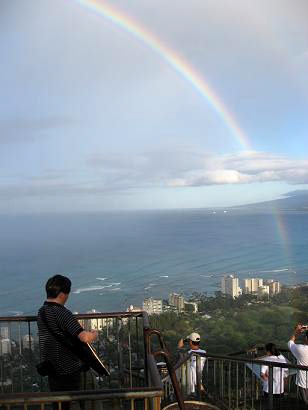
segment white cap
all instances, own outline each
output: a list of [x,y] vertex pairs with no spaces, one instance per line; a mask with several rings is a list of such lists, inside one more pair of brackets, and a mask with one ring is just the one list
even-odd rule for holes
[[194,332],[192,333],[191,334],[187,336],[187,339],[191,340],[193,342],[200,342],[200,335],[198,333]]

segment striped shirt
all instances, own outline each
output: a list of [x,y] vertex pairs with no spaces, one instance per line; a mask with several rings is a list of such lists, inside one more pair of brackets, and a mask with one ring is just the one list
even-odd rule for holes
[[55,337],[48,329],[45,323],[47,320],[48,325],[52,331],[61,337],[65,338],[69,335],[76,337],[84,330],[71,312],[66,308],[63,305],[53,302],[46,301],[39,311],[37,320],[39,333],[39,342],[42,361],[49,360],[53,363],[56,373],[62,375],[74,373],[81,370],[82,367],[82,363],[72,351],[55,338]]

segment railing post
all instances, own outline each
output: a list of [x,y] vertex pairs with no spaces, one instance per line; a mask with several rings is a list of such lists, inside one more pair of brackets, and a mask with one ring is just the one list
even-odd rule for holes
[[228,371],[228,398],[229,408],[231,408],[231,362],[229,362]]
[[198,354],[196,357],[196,387],[197,399],[200,400],[201,396],[201,358]]
[[240,364],[236,363],[236,409],[238,409],[239,405],[239,365]]
[[271,362],[269,365],[268,387],[269,399],[269,410],[273,410],[273,365]]
[[147,313],[143,312],[143,332],[144,352],[144,369],[145,383],[147,387],[149,384],[148,364],[148,346],[150,342],[149,339],[149,333],[148,335],[149,325]]
[[186,375],[187,371],[186,368],[186,361],[181,367],[180,369],[181,373],[181,385],[182,391],[187,391],[187,384]]

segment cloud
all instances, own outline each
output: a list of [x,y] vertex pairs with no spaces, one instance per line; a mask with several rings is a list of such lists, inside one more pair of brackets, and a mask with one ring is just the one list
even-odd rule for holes
[[248,151],[223,155],[217,155],[202,152],[193,147],[188,146],[175,148],[169,147],[153,150],[137,156],[103,155],[98,154],[88,159],[87,165],[96,169],[106,175],[111,175],[125,176],[126,181],[130,181],[131,186],[155,184],[161,186],[175,187],[215,185],[246,184],[258,182],[282,181],[291,184],[308,184],[308,160],[296,160],[285,157],[264,152]]
[[219,156],[213,156],[204,162],[204,167],[192,169],[178,177],[169,181],[169,186],[175,187],[217,185],[242,184],[282,181],[291,184],[308,184],[308,160],[292,160],[285,157],[266,153],[251,151]]
[[22,197],[77,197],[82,198],[90,196],[119,194],[130,195],[137,192],[151,191],[151,189],[160,188],[169,189],[171,194],[174,188],[231,185],[239,185],[269,182],[284,182],[291,185],[300,184],[308,184],[308,160],[296,160],[264,152],[249,151],[223,155],[204,153],[194,147],[186,146],[178,148],[166,147],[136,155],[95,154],[87,159],[85,168],[81,169],[58,170],[52,169],[38,176],[9,178],[0,180],[0,198],[3,200]]
[[18,118],[11,120],[1,121],[0,126],[0,144],[31,142],[38,139],[44,134],[51,129],[65,127],[69,125],[73,122],[70,118],[60,117],[49,117],[45,118],[33,119]]

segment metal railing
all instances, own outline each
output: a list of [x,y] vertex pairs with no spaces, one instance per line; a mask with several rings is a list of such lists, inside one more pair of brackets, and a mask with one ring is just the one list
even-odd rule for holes
[[90,371],[84,379],[83,390],[77,392],[53,393],[47,392],[47,378],[40,377],[36,371],[35,365],[41,361],[36,317],[32,316],[0,317],[0,406],[5,406],[8,410],[11,406],[20,405],[26,408],[30,406],[39,404],[42,409],[51,403],[58,402],[60,410],[67,402],[76,401],[87,403],[93,407],[118,409],[123,408],[138,409],[159,409],[162,393],[162,384],[153,355],[146,343],[150,341],[146,335],[150,331],[147,313],[141,312],[126,312],[81,314],[75,315],[85,329],[95,329],[99,331],[99,337],[94,346],[99,356],[103,358],[108,365],[110,377],[97,377]]
[[[184,356],[175,366],[176,373],[181,389],[182,394],[185,399],[194,397],[197,400],[205,401],[216,404],[220,409],[257,409],[261,410],[284,409],[298,408],[301,404],[297,399],[298,388],[295,381],[296,373],[300,370],[307,372],[308,366],[300,366],[290,363],[286,364],[268,361],[252,358],[244,358],[232,356],[227,356],[203,354],[197,353]],[[280,379],[283,380],[284,369],[288,369],[288,376],[284,384],[284,395],[273,395],[274,369],[277,378],[277,369],[280,369]],[[174,393],[171,381],[168,374],[163,379],[164,394],[163,403],[173,402]],[[261,365],[266,365],[268,368],[268,395],[264,395],[260,375]],[[196,357],[193,366],[191,364],[192,357]]]
[[[300,370],[308,371],[308,367],[264,361],[257,359],[252,355],[248,357],[226,356],[203,354],[188,355],[179,361],[175,367],[171,367],[171,359],[161,335],[157,329],[150,329],[147,314],[143,312],[117,312],[113,313],[95,313],[75,315],[86,329],[97,329],[100,335],[95,345],[98,355],[103,357],[108,364],[111,377],[100,378],[88,372],[81,392],[48,393],[46,378],[39,377],[34,366],[40,362],[40,355],[36,317],[32,316],[0,317],[0,407],[4,406],[7,410],[16,405],[26,408],[40,405],[41,410],[53,403],[59,403],[59,409],[66,409],[66,402],[81,402],[84,408],[100,409],[160,409],[162,405],[177,401],[179,409],[185,409],[184,400],[192,397],[197,400],[212,403],[222,409],[289,409],[297,406],[297,388],[294,374]],[[286,381],[284,397],[276,397],[273,393],[273,375],[276,368],[289,370],[290,374]],[[260,367],[263,363],[268,366],[269,378],[269,390],[268,397],[264,397],[260,377]],[[158,371],[157,364],[158,356],[166,363],[164,371]],[[196,359],[192,367],[192,356]],[[194,378],[191,374],[193,368]]]

